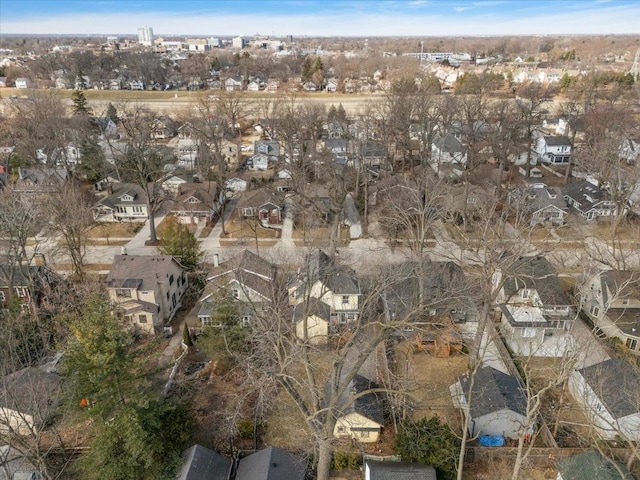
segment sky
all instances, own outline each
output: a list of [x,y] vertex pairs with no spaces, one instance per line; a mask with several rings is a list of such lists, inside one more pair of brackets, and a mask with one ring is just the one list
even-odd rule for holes
[[259,34],[277,36],[426,36],[564,34],[640,34],[640,0],[321,0],[32,0],[0,0],[0,34],[137,34],[137,28],[146,25],[152,27],[156,36],[173,34],[185,35],[230,36]]

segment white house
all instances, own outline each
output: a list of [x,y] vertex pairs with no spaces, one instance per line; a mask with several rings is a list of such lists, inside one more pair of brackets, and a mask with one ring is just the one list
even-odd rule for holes
[[589,278],[580,286],[581,304],[582,311],[587,315],[597,330],[610,338],[619,338],[633,354],[640,355],[640,272],[632,271],[607,270],[598,273]]
[[616,358],[611,358],[603,362],[574,371],[569,378],[569,388],[573,397],[581,406],[590,424],[594,426],[599,436],[606,440],[614,440],[618,437],[632,441],[640,441],[640,405],[637,401],[640,397],[640,374],[629,362]]
[[[334,429],[334,437],[339,438],[350,438],[363,443],[373,443],[377,442],[384,424],[384,415],[382,403],[382,398],[379,393],[369,393],[359,396],[368,390],[380,388],[376,383],[357,373],[351,382],[343,391],[338,400],[338,416]],[[331,389],[331,383],[326,387]]]
[[570,162],[571,148],[571,143],[568,137],[564,136],[542,136],[537,141],[534,148],[535,152],[542,163],[554,165],[565,165]]
[[584,180],[585,181],[573,182],[563,188],[564,197],[569,207],[588,220],[592,220],[600,218],[609,218],[618,214],[616,203],[612,201],[606,192],[590,181]]
[[467,161],[467,149],[451,132],[443,136],[437,138],[432,145],[432,156],[431,161],[433,169],[442,176],[441,171],[443,167],[452,169],[455,175],[460,176],[465,168]]
[[232,177],[234,178],[229,179],[225,182],[225,186],[228,191],[235,193],[245,191],[247,188],[247,180],[237,177]]
[[134,184],[122,183],[111,186],[107,196],[96,203],[93,208],[94,220],[98,222],[141,221],[145,221],[148,216],[148,206],[146,194],[142,188]]

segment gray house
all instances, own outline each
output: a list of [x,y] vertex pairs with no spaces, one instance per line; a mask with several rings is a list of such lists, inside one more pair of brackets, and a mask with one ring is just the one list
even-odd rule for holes
[[473,381],[473,386],[470,390],[471,380],[468,373],[460,377],[457,383],[449,387],[453,395],[465,415],[470,415],[469,424],[469,432],[471,436],[486,435],[495,435],[517,440],[522,433],[522,427],[526,418],[527,401],[525,392],[519,380],[490,366],[486,366],[478,370]]
[[304,480],[306,475],[306,465],[302,460],[295,457],[286,451],[276,447],[269,447],[248,456],[240,460],[235,477],[238,480]]

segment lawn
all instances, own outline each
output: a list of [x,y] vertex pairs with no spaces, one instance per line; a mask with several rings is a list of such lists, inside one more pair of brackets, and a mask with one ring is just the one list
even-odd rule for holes
[[[143,222],[125,222],[121,223],[99,223],[97,224],[89,230],[88,235],[90,239],[106,239],[133,238],[137,232],[141,229],[144,224]],[[115,245],[117,243],[110,243]]]
[[[225,229],[227,233],[226,238],[231,239],[255,239],[257,235],[258,240],[265,239],[277,239],[280,235],[280,229],[266,228],[256,224],[250,220],[244,221],[238,220],[237,218],[233,218],[225,222]],[[225,238],[223,234],[221,238]]]
[[[326,247],[329,244],[331,236],[331,227],[323,227],[309,228],[305,231],[294,227],[292,237],[296,246]],[[350,240],[348,228],[341,228],[338,246],[343,247],[347,246]]]

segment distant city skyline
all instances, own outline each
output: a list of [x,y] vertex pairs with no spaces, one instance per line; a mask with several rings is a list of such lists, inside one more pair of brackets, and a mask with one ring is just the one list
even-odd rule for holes
[[360,0],[236,0],[232,1],[212,0],[151,1],[145,0],[1,0],[0,5],[0,34],[115,34],[136,36],[139,27],[149,25],[157,36],[175,35],[250,36],[256,34],[283,36],[410,36],[489,35],[588,34],[640,34],[640,3],[636,0],[382,0],[375,2]]

